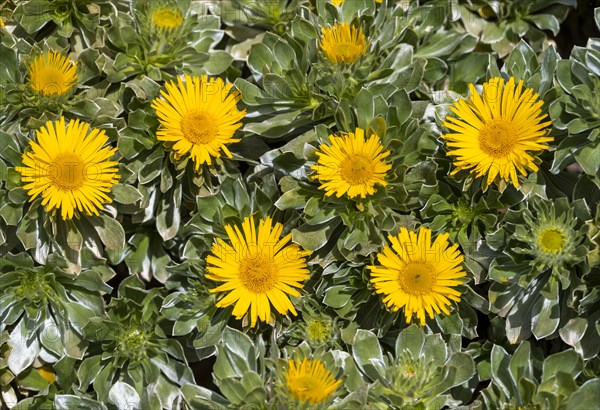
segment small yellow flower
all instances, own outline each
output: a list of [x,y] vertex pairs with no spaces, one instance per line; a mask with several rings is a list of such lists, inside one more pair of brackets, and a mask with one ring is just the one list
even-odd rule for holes
[[338,23],[331,27],[322,28],[322,35],[320,43],[320,47],[326,56],[328,60],[335,64],[343,62],[347,64],[351,64],[358,60],[368,49],[368,43],[362,29],[351,26],[347,23]]
[[57,96],[65,94],[72,89],[76,85],[78,76],[76,67],[78,66],[67,57],[57,52],[48,51],[47,54],[42,54],[35,58],[28,68],[31,88],[36,91],[44,95],[49,96],[55,95]]
[[426,312],[432,320],[435,313],[439,315],[442,311],[446,314],[451,314],[447,308],[450,304],[449,300],[460,301],[460,292],[453,287],[463,284],[461,278],[466,276],[466,272],[461,267],[464,258],[458,249],[458,244],[450,246],[448,239],[449,234],[440,234],[432,244],[431,229],[421,227],[418,232],[408,230],[402,226],[398,235],[388,237],[392,247],[387,246],[377,255],[378,265],[368,266],[371,272],[371,282],[374,286],[377,294],[384,294],[383,302],[394,312],[404,307],[406,322],[410,323],[414,314],[423,327],[426,322],[425,318]]
[[225,227],[230,241],[229,244],[218,238],[211,248],[211,253],[206,260],[206,278],[223,283],[209,292],[224,294],[215,307],[222,308],[235,304],[232,314],[239,320],[247,314],[250,320],[250,326],[254,327],[259,319],[264,322],[271,322],[271,304],[282,316],[289,312],[298,315],[288,295],[300,297],[298,290],[303,287],[302,281],[307,280],[310,276],[305,258],[311,253],[294,244],[288,244],[291,240],[291,233],[282,238],[283,225],[279,223],[273,225],[270,216],[260,222],[257,228],[253,217],[248,217],[243,220],[242,229],[230,225]]
[[245,110],[239,111],[236,104],[241,97],[237,91],[232,91],[232,85],[224,83],[222,79],[208,79],[206,75],[199,77],[191,77],[185,74],[185,84],[180,77],[176,86],[172,81],[166,84],[166,92],[161,90],[162,98],[154,99],[152,106],[156,111],[160,124],[157,134],[157,140],[165,142],[167,146],[176,152],[178,157],[189,154],[194,161],[196,171],[205,163],[212,164],[212,158],[219,158],[222,152],[229,157],[233,157],[226,146],[241,140],[232,138],[237,129],[242,126],[241,120],[246,114]]
[[56,375],[53,370],[50,366],[45,365],[41,367],[36,369],[41,377],[51,384],[55,382],[56,380]]
[[168,30],[172,30],[180,26],[183,22],[184,18],[180,10],[174,7],[165,6],[158,8],[152,12],[152,21],[154,25],[160,29]]
[[539,233],[538,241],[540,248],[545,252],[550,254],[554,254],[558,253],[563,250],[566,240],[566,236],[560,229],[554,228],[547,228]]
[[391,151],[384,151],[378,136],[373,134],[366,141],[364,129],[357,128],[355,132],[340,136],[329,135],[331,145],[321,144],[317,152],[318,162],[311,168],[317,173],[311,178],[318,179],[321,183],[319,189],[325,190],[325,195],[330,196],[334,194],[338,197],[346,194],[350,199],[359,196],[364,198],[375,193],[374,184],[387,185],[385,179],[387,171],[391,169],[391,165],[385,163],[385,159]]
[[328,340],[331,336],[331,326],[329,322],[323,319],[311,319],[305,322],[307,334],[309,339],[315,342],[324,342]]
[[288,361],[288,369],[286,373],[286,382],[289,392],[294,398],[303,403],[318,404],[323,402],[330,398],[333,393],[341,383],[341,380],[336,380],[330,371],[326,369],[324,365],[320,360],[314,359],[310,360],[304,357],[303,362],[291,360]]
[[517,172],[527,176],[527,169],[536,172],[539,167],[534,163],[535,158],[527,151],[539,151],[549,149],[545,143],[553,140],[548,134],[547,128],[552,121],[541,121],[548,116],[541,114],[543,101],[537,101],[539,95],[530,88],[524,89],[522,79],[515,87],[515,80],[512,76],[506,85],[503,78],[496,77],[483,84],[483,95],[478,94],[473,84],[469,85],[470,93],[470,100],[460,99],[451,109],[459,118],[448,116],[443,125],[455,132],[441,136],[446,140],[449,148],[447,155],[457,157],[454,163],[456,168],[450,174],[455,174],[461,170],[469,170],[477,177],[487,174],[485,186],[500,180],[513,183],[514,187],[519,187]]
[[16,166],[16,171],[21,174],[23,188],[30,197],[30,201],[41,195],[43,205],[48,213],[59,208],[63,221],[72,219],[76,210],[87,215],[99,215],[99,210],[103,210],[103,203],[113,202],[107,195],[119,178],[117,163],[108,159],[117,151],[109,146],[103,147],[109,141],[103,130],[94,129],[90,130],[90,124],[71,120],[66,126],[64,116],[55,122],[49,121],[36,132],[37,141],[30,141],[31,150],[22,155],[23,166]]

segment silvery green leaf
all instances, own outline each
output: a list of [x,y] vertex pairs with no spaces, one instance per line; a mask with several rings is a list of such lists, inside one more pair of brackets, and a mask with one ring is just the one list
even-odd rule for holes
[[121,381],[117,381],[111,388],[108,394],[109,401],[116,406],[118,410],[141,410],[141,401],[140,397],[134,388],[128,384]]
[[21,320],[15,328],[10,334],[8,344],[12,349],[7,359],[8,368],[17,376],[31,366],[36,358],[40,350],[40,345],[35,333],[31,333],[31,329],[27,329],[26,324],[26,320]]
[[352,354],[359,368],[370,378],[374,381],[382,378],[385,373],[385,364],[381,347],[377,338],[374,333],[361,329],[359,329],[355,334],[352,345]]

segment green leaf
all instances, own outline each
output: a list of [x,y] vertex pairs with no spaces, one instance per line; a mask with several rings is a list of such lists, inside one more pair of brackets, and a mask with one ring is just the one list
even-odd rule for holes
[[92,223],[103,244],[110,249],[122,249],[125,245],[125,233],[123,228],[120,223],[110,216],[102,213],[99,217],[91,218],[89,219]]
[[[555,332],[559,325],[560,319],[560,310],[558,298],[550,298],[546,296],[540,296],[533,305],[531,314],[532,320],[532,333],[539,339],[550,336]],[[550,286],[554,287],[557,295],[558,293],[558,283],[557,279],[551,278],[546,286],[547,289]]]
[[365,12],[363,11],[369,10],[372,6],[374,2],[367,0],[353,0],[342,3],[342,14],[344,21],[350,21],[357,15]]
[[600,390],[600,378],[593,378],[595,379],[589,380],[585,383],[566,400],[563,407],[566,409],[592,409],[598,407],[598,393]]
[[582,358],[578,353],[571,349],[554,354],[545,359],[543,364],[542,381],[546,380],[560,371],[570,374],[575,380],[583,369],[584,365]]
[[43,331],[39,334],[40,341],[43,347],[48,350],[54,353],[58,356],[61,357],[63,353],[63,349],[62,338],[61,332],[54,320],[47,318],[44,323]]
[[325,245],[328,241],[328,232],[332,229],[331,225],[321,225],[313,226],[305,224],[296,229],[292,229],[292,241],[301,245],[303,249],[314,251],[319,249]]
[[276,207],[281,210],[292,209],[302,209],[307,202],[307,198],[299,193],[301,191],[298,189],[295,189],[284,192],[275,203]]
[[558,19],[554,15],[550,14],[538,14],[536,15],[531,15],[527,17],[527,20],[533,22],[536,26],[542,30],[551,30],[555,37],[558,33],[560,28],[560,23]]
[[588,326],[588,322],[583,318],[573,318],[566,323],[559,331],[561,338],[564,342],[571,346],[576,346],[580,342],[584,335],[586,331]]
[[180,210],[183,188],[181,184],[177,184],[174,189],[168,192],[163,196],[158,208],[158,213],[156,217],[156,226],[159,233],[165,241],[174,238],[179,229],[181,220]]
[[41,376],[38,370],[30,367],[27,371],[19,376],[19,386],[24,389],[36,391],[41,391],[48,387],[49,382]]
[[255,133],[267,138],[279,138],[285,136],[293,130],[310,124],[314,124],[315,120],[310,115],[303,115],[302,111],[297,110],[285,113],[278,114],[261,122],[247,123],[244,127],[244,131]]
[[440,334],[434,334],[432,335],[426,335],[423,353],[434,365],[441,366],[446,361],[447,353],[447,348],[446,344],[442,338]]
[[469,34],[463,34],[456,32],[440,31],[432,36],[428,41],[426,45],[418,49],[414,57],[438,57],[450,54],[454,49],[460,45],[460,43],[468,38],[473,37]]
[[575,158],[577,161],[588,175],[599,176],[600,166],[600,143],[596,143],[594,144],[590,144],[584,147],[578,152],[575,154]]
[[101,360],[101,356],[93,356],[86,359],[82,362],[77,370],[77,377],[79,381],[81,387],[86,388],[94,381],[96,376],[101,369],[100,364]]
[[541,80],[539,88],[537,91],[543,97],[547,90],[549,90],[552,86],[557,65],[557,61],[561,58],[553,47],[549,47],[543,54],[543,60],[540,68],[541,74]]
[[258,74],[262,74],[266,67],[271,67],[273,59],[273,55],[267,46],[261,43],[252,45],[248,58],[248,65],[254,72]]
[[518,347],[510,359],[509,364],[510,373],[514,382],[517,383],[521,378],[533,379],[533,367],[530,359],[531,357],[531,345],[527,342],[522,342]]
[[43,227],[43,215],[39,214],[38,209],[30,209],[30,210],[21,221],[16,232],[17,236],[23,245],[25,249],[36,249],[33,253],[35,260],[41,263],[44,263],[49,252],[50,251],[49,242],[45,229]]
[[133,204],[143,198],[143,195],[135,188],[129,185],[119,184],[115,184],[111,190],[112,195],[115,201],[124,204]]
[[352,353],[357,365],[361,370],[365,374],[371,378],[371,380],[377,380],[384,377],[385,371],[385,363],[383,359],[383,354],[377,337],[371,332],[360,328],[355,334],[352,345]]
[[256,372],[252,371],[246,371],[242,377],[241,383],[244,388],[245,392],[243,400],[243,403],[247,404],[264,405],[266,398],[266,394],[263,380]]
[[470,379],[475,375],[475,364],[471,356],[466,353],[458,352],[453,354],[445,365],[446,366],[453,367],[457,370],[455,371],[453,380],[450,381],[452,387],[456,386],[460,384],[464,383]]
[[325,296],[323,300],[323,303],[328,306],[338,309],[342,308],[348,304],[352,300],[353,289],[352,289],[345,285],[337,285],[329,287],[325,290]]
[[0,208],[0,215],[5,221],[8,225],[17,226],[18,222],[21,220],[23,211],[23,206],[21,205],[8,203]]
[[108,394],[108,398],[110,402],[116,406],[118,410],[137,410],[141,409],[141,400],[138,394],[134,388],[128,384],[121,381],[117,381],[111,388]]
[[231,403],[237,407],[241,405],[244,401],[244,388],[240,381],[238,377],[229,377],[220,381],[219,386],[220,389],[223,394]]
[[211,51],[209,55],[209,59],[202,66],[203,70],[210,75],[218,75],[226,71],[233,61],[233,58],[230,53],[222,50],[217,50],[215,51]]
[[358,127],[366,130],[370,122],[374,116],[374,96],[366,89],[362,88],[356,96],[353,104],[356,108],[356,111],[358,123]]
[[215,406],[220,406],[224,408],[229,404],[227,400],[224,397],[213,391],[203,387],[191,384],[186,384],[181,387],[181,393],[191,408],[204,408],[199,406],[205,406],[205,408],[211,408]]
[[69,316],[69,320],[72,326],[81,334],[83,334],[83,329],[89,322],[91,318],[97,316],[96,312],[84,305],[79,303],[73,302],[64,302],[63,304],[67,311]]
[[102,404],[90,399],[83,397],[79,395],[66,395],[56,395],[54,399],[54,409],[57,410],[107,410],[107,408]]
[[569,60],[559,60],[557,63],[557,67],[556,78],[559,84],[566,92],[570,92],[571,89],[577,85],[574,82],[572,72],[571,70],[573,62]]
[[13,374],[18,375],[31,366],[38,355],[40,351],[40,346],[35,334],[32,335],[26,327],[25,320],[21,320],[15,329],[11,332],[8,344],[12,349],[9,354],[7,360],[8,367]]
[[512,397],[514,389],[512,379],[509,370],[509,357],[505,350],[500,346],[494,345],[492,349],[490,358],[492,375],[493,382],[501,389],[505,396]]
[[561,397],[567,397],[577,389],[577,386],[573,378],[570,374],[560,371],[557,372],[557,373],[551,376],[540,384],[538,388],[538,393],[548,392],[556,396]]
[[248,336],[237,330],[227,327],[222,334],[222,343],[218,345],[218,353],[216,362],[214,366],[214,374],[217,379],[223,380],[229,377],[241,377],[247,370],[255,370],[256,364],[256,355],[254,345]]
[[488,66],[487,55],[483,53],[473,53],[467,55],[455,63],[452,68],[453,71],[452,76],[454,78],[454,82],[461,81],[465,83],[475,83],[484,76]]
[[421,328],[415,324],[413,324],[402,331],[398,336],[396,340],[395,347],[395,353],[398,358],[404,350],[409,350],[414,358],[420,357],[422,349],[424,344],[425,338],[424,334]]

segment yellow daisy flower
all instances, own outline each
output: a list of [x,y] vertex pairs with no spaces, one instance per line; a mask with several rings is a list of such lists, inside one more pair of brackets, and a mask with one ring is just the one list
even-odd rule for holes
[[68,57],[56,52],[48,51],[47,54],[38,55],[28,67],[31,88],[36,91],[46,96],[59,95],[63,95],[75,87],[78,78],[77,69],[77,65],[71,61]]
[[328,60],[335,64],[343,62],[347,64],[352,64],[368,50],[368,43],[362,29],[351,26],[347,23],[338,23],[331,27],[322,28],[322,35],[320,43],[320,48],[325,54]]
[[308,337],[311,341],[318,342],[324,342],[328,340],[331,336],[331,326],[330,322],[322,319],[311,319],[305,322],[306,332]]
[[391,165],[385,163],[385,159],[391,151],[384,151],[378,136],[373,134],[366,141],[364,129],[358,128],[354,132],[340,137],[329,135],[331,145],[321,144],[317,152],[318,160],[312,168],[317,174],[311,177],[321,182],[319,189],[326,190],[325,195],[330,196],[334,194],[339,198],[346,193],[350,199],[359,196],[363,198],[374,193],[374,184],[387,185],[385,180],[386,172],[391,169]]
[[71,120],[67,126],[63,116],[57,122],[49,121],[36,132],[37,141],[30,141],[31,150],[22,155],[23,165],[15,168],[20,174],[23,187],[32,201],[41,194],[42,204],[48,212],[59,208],[63,220],[71,220],[76,209],[88,215],[99,215],[99,210],[103,209],[103,203],[113,202],[107,195],[119,178],[117,163],[108,159],[116,152],[116,148],[102,147],[109,141],[103,130],[94,129],[90,130],[90,124]]
[[376,289],[376,293],[384,294],[383,302],[394,312],[404,307],[406,322],[410,323],[414,314],[419,319],[421,326],[425,325],[425,312],[432,320],[435,314],[448,313],[449,299],[459,302],[461,293],[453,287],[463,284],[461,278],[466,276],[466,272],[461,267],[464,258],[458,249],[458,244],[450,246],[448,239],[449,234],[439,234],[432,245],[431,230],[422,226],[417,232],[408,230],[402,226],[398,235],[388,237],[392,247],[387,246],[376,256],[380,265],[368,266],[371,272],[371,281]]
[[180,77],[176,86],[173,81],[166,84],[167,92],[161,90],[162,98],[154,99],[152,106],[156,111],[160,124],[157,134],[157,139],[166,143],[180,157],[189,154],[195,163],[195,169],[198,170],[203,163],[212,164],[212,157],[217,158],[221,156],[221,149],[229,158],[233,157],[225,145],[240,141],[232,137],[238,128],[242,127],[240,120],[245,117],[246,111],[238,111],[236,104],[240,98],[240,94],[236,91],[231,92],[232,84],[225,84],[221,78],[208,80],[206,75],[199,77],[191,77],[185,74],[185,84]]
[[242,229],[230,225],[225,227],[230,243],[226,243],[219,238],[212,246],[211,253],[207,258],[206,277],[212,280],[224,283],[209,292],[227,293],[217,302],[216,307],[223,308],[235,304],[232,314],[239,320],[248,313],[251,328],[255,326],[258,319],[264,322],[271,322],[271,304],[280,314],[285,315],[288,311],[297,316],[296,310],[287,295],[298,297],[300,294],[296,288],[303,288],[302,282],[310,277],[305,258],[311,253],[301,249],[298,245],[290,244],[291,233],[280,239],[283,227],[279,222],[273,225],[270,216],[260,222],[257,230],[254,218],[248,217],[243,220]]
[[324,365],[320,360],[304,358],[301,363],[300,361],[288,360],[288,369],[286,373],[286,382],[289,392],[294,398],[303,403],[318,404],[324,402],[329,398],[342,382],[341,380],[336,380],[330,371],[326,369]]
[[519,187],[517,169],[523,176],[527,175],[526,168],[536,173],[538,166],[534,163],[535,159],[528,151],[537,151],[549,149],[545,143],[553,140],[548,134],[547,128],[552,121],[541,122],[547,115],[541,115],[543,101],[538,101],[539,95],[530,88],[523,90],[523,80],[516,85],[512,76],[506,85],[503,78],[496,77],[483,84],[483,95],[478,94],[473,84],[470,84],[470,100],[461,99],[455,103],[451,110],[458,118],[447,116],[444,126],[455,132],[441,136],[447,141],[449,149],[446,155],[458,157],[453,164],[457,167],[450,174],[455,174],[461,170],[469,170],[478,177],[488,173],[484,182],[486,186],[501,179],[507,182],[511,181],[515,187]]
[[540,249],[544,252],[550,254],[556,254],[564,249],[564,245],[567,240],[566,236],[561,230],[556,228],[551,227],[545,229],[540,232],[537,239]]
[[183,15],[179,9],[174,7],[165,6],[155,9],[152,13],[152,21],[154,25],[160,29],[167,30],[172,30],[178,27],[183,23],[184,19]]

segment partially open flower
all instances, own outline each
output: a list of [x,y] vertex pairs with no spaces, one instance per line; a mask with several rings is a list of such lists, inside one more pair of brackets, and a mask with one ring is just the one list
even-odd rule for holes
[[346,23],[337,23],[336,25],[322,29],[322,36],[320,44],[320,48],[325,54],[328,60],[334,63],[339,63],[343,62],[347,64],[351,64],[358,60],[368,49],[368,42],[361,28],[357,28]]
[[78,78],[77,69],[77,65],[67,57],[57,52],[48,51],[46,54],[41,54],[35,58],[28,68],[31,88],[43,95],[48,96],[58,96],[63,95],[75,87]]
[[184,19],[183,15],[179,9],[175,7],[165,6],[153,10],[152,15],[152,22],[154,26],[160,29],[167,30],[172,30],[179,27],[183,23]]
[[310,359],[304,358],[301,362],[298,360],[288,360],[289,367],[286,373],[286,382],[290,395],[299,401],[304,403],[317,404],[321,403],[330,398],[334,391],[338,388],[342,381],[336,380],[330,370],[326,369],[324,363],[317,359]]

